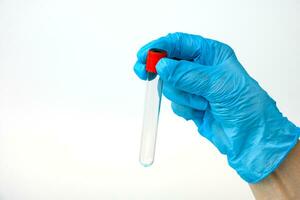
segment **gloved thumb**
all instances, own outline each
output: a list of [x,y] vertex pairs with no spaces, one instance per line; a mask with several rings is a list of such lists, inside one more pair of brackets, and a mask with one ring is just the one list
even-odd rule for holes
[[205,98],[207,93],[209,94],[213,80],[213,75],[214,71],[212,66],[206,66],[196,63],[188,61],[182,60],[176,60],[167,58],[163,58],[157,63],[156,68],[157,72],[162,80],[169,83],[174,87],[178,89],[192,94],[199,95],[203,96]]

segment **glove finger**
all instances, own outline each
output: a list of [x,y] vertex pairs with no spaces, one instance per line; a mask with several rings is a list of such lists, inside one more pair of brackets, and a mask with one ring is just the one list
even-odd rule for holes
[[203,119],[204,113],[203,111],[200,111],[187,106],[182,105],[172,102],[171,105],[173,112],[177,115],[185,119],[186,120],[195,120],[193,119],[201,120]]
[[178,61],[172,59],[166,58],[162,58],[156,66],[157,71],[161,79],[165,82],[178,89],[194,95],[202,96],[209,101],[209,98],[207,98],[211,92],[211,86],[214,84],[218,84],[218,79],[221,69],[216,70],[214,67],[204,66],[197,63],[182,60]]
[[167,51],[169,59],[170,58],[175,58],[185,60],[192,60],[194,59],[200,55],[200,53],[204,55],[208,48],[206,47],[209,45],[209,41],[201,36],[182,33],[171,33],[164,37],[162,37],[151,42],[147,44],[140,49],[137,54],[138,62],[145,64],[147,55],[150,48],[156,48],[161,49]]
[[188,93],[180,90],[174,87],[168,83],[166,82],[163,87],[163,95],[171,101],[177,104],[178,104],[190,107],[194,109],[200,110],[204,110],[206,109],[208,105],[208,101],[202,97],[197,95],[191,94]]
[[145,64],[139,63],[141,62],[136,62],[134,66],[134,71],[135,73],[140,79],[145,80],[147,79],[147,73],[145,69]]

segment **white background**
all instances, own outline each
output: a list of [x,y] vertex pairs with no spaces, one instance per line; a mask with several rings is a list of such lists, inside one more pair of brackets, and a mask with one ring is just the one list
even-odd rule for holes
[[277,102],[280,110],[299,126],[300,122],[299,68],[300,56],[300,2],[296,0],[250,0],[246,1],[236,0],[224,1],[210,0],[160,1],[156,0],[140,1],[82,1],[71,0],[49,1],[28,0],[26,1],[0,0],[0,200],[92,200],[96,199],[163,200],[228,199],[244,200],[253,198],[248,186],[227,164],[226,158],[219,153],[216,148],[200,136],[192,122],[187,122],[173,114],[168,101],[163,98],[158,138],[156,160],[151,168],[143,168],[138,161],[145,84],[134,75],[132,68],[136,58],[136,51],[144,44],[153,39],[171,32],[179,31],[198,34],[225,42],[234,48],[241,62],[247,70]]

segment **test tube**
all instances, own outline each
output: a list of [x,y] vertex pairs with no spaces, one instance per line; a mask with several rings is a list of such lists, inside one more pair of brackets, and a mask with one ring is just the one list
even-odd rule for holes
[[154,160],[156,141],[160,109],[162,88],[163,86],[162,82],[157,75],[156,68],[155,66],[160,59],[167,56],[167,52],[163,50],[159,49],[150,49],[147,56],[146,63],[146,70],[147,74],[146,87],[145,101],[142,131],[141,139],[140,154],[140,162],[143,166],[147,167],[153,164]]

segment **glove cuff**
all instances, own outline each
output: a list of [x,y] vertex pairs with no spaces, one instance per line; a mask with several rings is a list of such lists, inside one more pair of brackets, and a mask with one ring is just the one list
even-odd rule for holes
[[[282,129],[280,129],[275,132],[271,132],[267,143],[264,140],[264,144],[253,144],[253,148],[249,148],[246,152],[242,152],[243,156],[239,156],[233,160],[228,159],[229,165],[233,167],[242,178],[249,183],[257,183],[265,178],[279,167],[289,153],[295,146],[297,144],[300,133],[300,128],[297,127],[292,123],[288,121],[287,125]],[[245,160],[245,156],[247,157]]]

